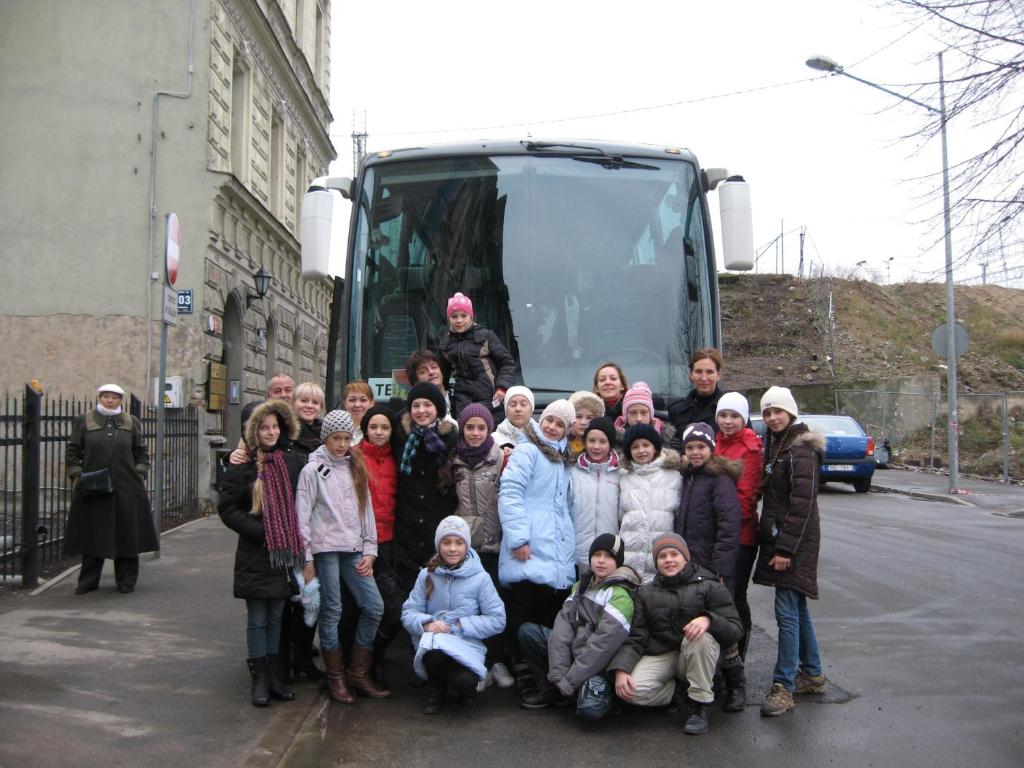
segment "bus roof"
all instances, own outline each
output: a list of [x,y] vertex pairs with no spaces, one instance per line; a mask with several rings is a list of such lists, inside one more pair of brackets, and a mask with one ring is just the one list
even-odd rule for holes
[[576,139],[551,139],[530,138],[519,140],[509,139],[472,141],[388,150],[367,153],[363,161],[367,166],[401,160],[436,158],[456,156],[531,155],[563,155],[624,156],[657,159],[673,159],[690,161],[696,165],[696,158],[690,150],[678,147]]

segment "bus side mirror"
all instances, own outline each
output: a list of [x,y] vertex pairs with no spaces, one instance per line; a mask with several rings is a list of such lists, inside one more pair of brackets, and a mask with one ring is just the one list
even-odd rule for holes
[[347,201],[351,200],[352,190],[352,179],[345,177],[321,177],[314,180],[302,200],[300,218],[301,269],[303,279],[328,278],[331,256],[332,232],[334,241],[339,243],[341,257],[338,267],[339,275],[345,275],[347,248],[347,229],[348,217],[340,214],[335,216],[335,207],[347,209],[330,190],[336,190]]
[[717,185],[719,198],[723,256],[723,263],[727,270],[745,271],[753,268],[753,237],[750,187],[742,176],[733,176]]

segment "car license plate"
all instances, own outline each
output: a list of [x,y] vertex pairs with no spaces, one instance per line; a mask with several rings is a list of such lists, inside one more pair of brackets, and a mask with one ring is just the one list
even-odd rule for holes
[[847,464],[834,464],[830,465],[825,465],[826,471],[835,472],[845,472],[854,470],[854,466]]

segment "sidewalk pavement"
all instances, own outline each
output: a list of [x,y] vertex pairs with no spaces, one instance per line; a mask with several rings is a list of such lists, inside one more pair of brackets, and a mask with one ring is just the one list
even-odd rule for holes
[[952,494],[948,492],[948,476],[929,472],[893,469],[875,471],[872,481],[872,491],[898,493],[925,500],[947,502],[981,509],[999,514],[1024,516],[1024,485],[1006,484],[997,481],[959,478],[957,486],[961,493]]
[[0,747],[0,766],[105,766],[133,763],[152,767],[315,765],[315,757],[294,758],[296,749],[324,715],[326,700],[320,697],[316,682],[295,682],[296,700],[259,709],[249,703],[249,677],[245,662],[245,602],[231,597],[235,536],[215,516],[190,523],[163,536],[161,557],[142,555],[138,586],[133,594],[120,594],[114,587],[112,563],[107,561],[99,591],[75,596],[76,572],[32,595],[15,595],[0,602],[0,721],[4,724]]

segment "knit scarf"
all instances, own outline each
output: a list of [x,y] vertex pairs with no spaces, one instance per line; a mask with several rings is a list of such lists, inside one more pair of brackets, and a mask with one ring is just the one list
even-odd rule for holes
[[272,567],[302,567],[304,563],[304,550],[300,539],[291,483],[283,452],[279,450],[263,453],[263,464],[260,476],[263,482],[264,495],[263,514],[265,539]]
[[438,433],[437,428],[441,421],[437,420],[432,424],[426,427],[415,425],[405,444],[402,455],[399,470],[401,474],[408,476],[412,474],[412,463],[422,442],[428,454],[433,454],[439,465],[444,462],[446,450],[445,443]]
[[116,408],[112,409],[106,408],[101,404],[97,403],[96,408],[97,411],[104,416],[109,417],[118,415],[123,412],[122,405],[119,404]]
[[494,441],[492,436],[488,435],[484,442],[479,447],[472,447],[467,444],[463,438],[460,438],[456,446],[456,452],[459,458],[469,467],[475,467],[486,459],[494,445]]

